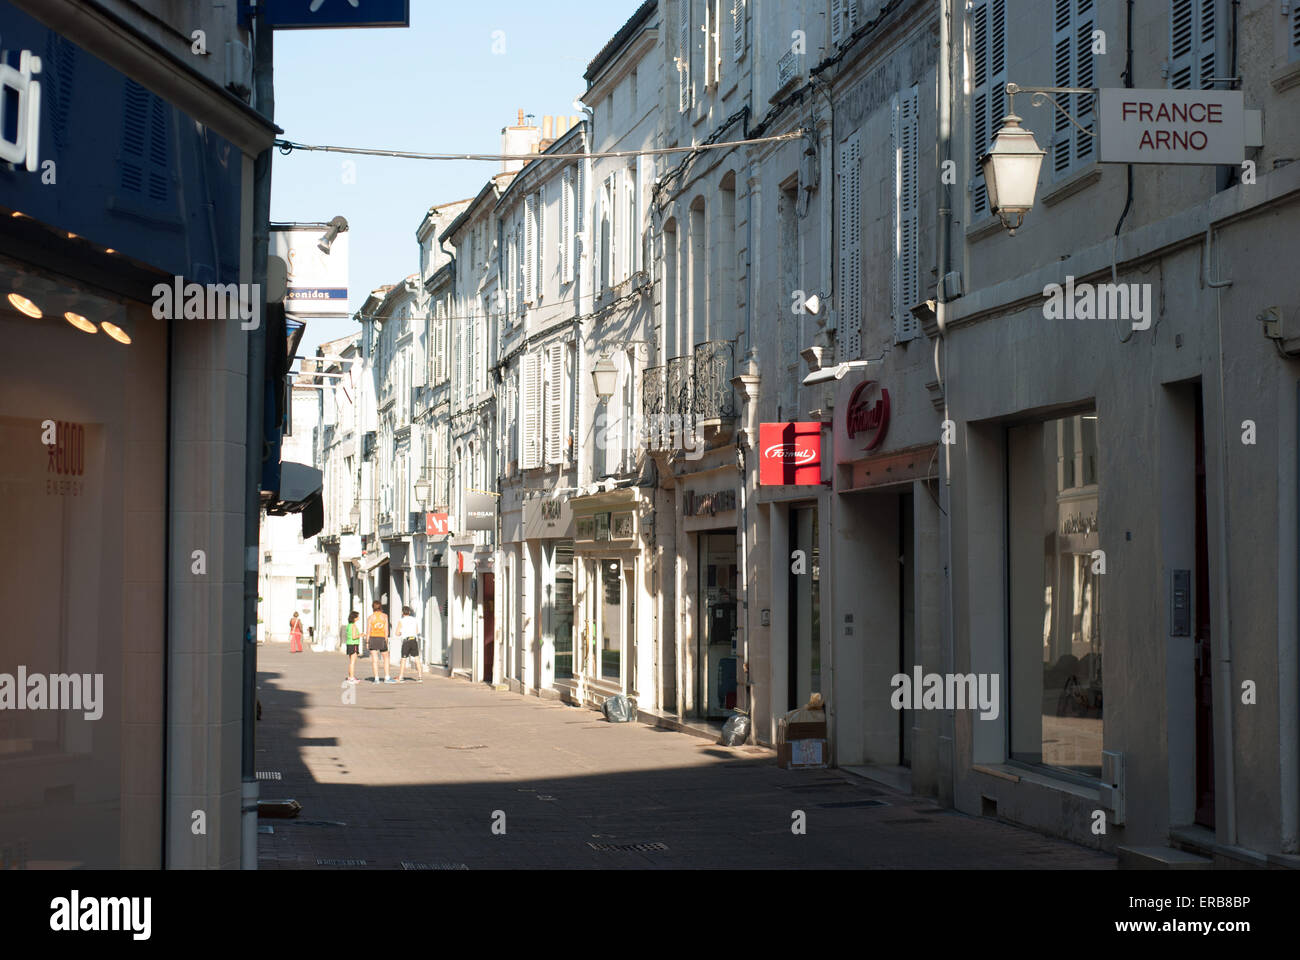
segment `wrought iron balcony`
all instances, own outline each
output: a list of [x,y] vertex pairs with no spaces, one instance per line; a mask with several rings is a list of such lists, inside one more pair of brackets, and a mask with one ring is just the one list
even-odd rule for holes
[[693,357],[692,405],[688,408],[698,420],[733,419],[738,415],[732,383],[734,359],[732,340],[708,340],[696,345]]
[[658,366],[647,368],[643,371],[642,412],[647,421],[667,413],[667,366]]
[[693,372],[694,360],[693,356],[683,356],[670,359],[667,366],[666,389],[666,413],[670,415],[675,414],[690,414],[693,410]]

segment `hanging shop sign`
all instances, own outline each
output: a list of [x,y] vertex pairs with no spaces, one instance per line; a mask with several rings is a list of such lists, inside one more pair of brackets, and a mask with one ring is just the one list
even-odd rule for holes
[[759,485],[819,485],[821,481],[821,422],[787,422],[761,423],[759,433]]
[[429,537],[448,535],[451,531],[449,515],[444,513],[427,512],[425,516],[425,534]]
[[1099,158],[1101,162],[1120,163],[1239,165],[1243,162],[1245,149],[1245,113],[1243,92],[1228,90],[1111,89],[1100,89],[1098,98]]
[[362,544],[360,535],[354,534],[342,534],[339,539],[339,558],[346,561],[358,558],[362,555]]
[[[375,27],[410,27],[409,0],[260,0],[267,23],[275,29],[309,29]],[[246,18],[245,5],[241,4],[241,23]]]
[[349,317],[348,298],[348,233],[341,232],[330,242],[327,252],[320,247],[327,230],[323,227],[294,227],[290,228],[271,228],[271,253],[285,261],[287,268],[287,288],[284,301],[285,312],[296,317]]
[[464,495],[466,526],[466,531],[494,531],[496,523],[496,498],[490,494],[472,491],[466,491]]
[[890,394],[878,381],[867,379],[854,386],[847,402],[841,406],[837,402],[837,415],[835,419],[835,461],[840,464],[852,462],[879,449],[883,443],[888,430],[891,415]]

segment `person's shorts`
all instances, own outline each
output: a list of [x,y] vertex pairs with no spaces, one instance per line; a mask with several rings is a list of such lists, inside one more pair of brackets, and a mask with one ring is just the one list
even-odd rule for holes
[[418,638],[404,638],[402,642],[401,654],[402,658],[411,657],[419,658],[419,643]]
[[360,651],[360,645],[355,643],[346,645],[346,653],[349,655],[357,655]]
[[371,652],[386,652],[388,649],[387,638],[380,636],[372,636],[368,638],[368,647]]

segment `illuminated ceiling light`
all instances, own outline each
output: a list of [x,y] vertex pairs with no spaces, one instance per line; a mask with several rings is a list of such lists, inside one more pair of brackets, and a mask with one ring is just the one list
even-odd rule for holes
[[10,292],[7,298],[10,304],[18,311],[34,319],[42,319],[43,313],[39,307],[31,300],[15,292]]
[[110,248],[105,248],[105,253],[110,254],[115,254],[116,252],[114,248],[108,247]]
[[67,232],[67,239],[79,239],[78,235],[72,232]]
[[127,345],[131,344],[132,340],[128,334],[114,323],[105,320],[101,322],[102,329],[113,339],[120,343]]
[[80,330],[87,333],[93,334],[97,332],[97,328],[95,324],[82,315],[70,311],[64,313],[64,317],[71,325]]
[[10,214],[12,218],[29,218],[27,215],[19,211],[14,211]]

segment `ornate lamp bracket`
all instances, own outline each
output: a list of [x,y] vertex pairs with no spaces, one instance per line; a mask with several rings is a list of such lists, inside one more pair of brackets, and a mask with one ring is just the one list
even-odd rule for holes
[[1070,112],[1063,107],[1053,94],[1066,95],[1076,94],[1096,96],[1100,91],[1096,88],[1052,87],[1023,86],[1009,81],[1005,87],[1007,98],[1007,115],[1015,115],[1014,96],[1018,93],[1027,93],[1031,95],[1030,101],[1032,106],[1039,107],[1048,101],[1078,129],[1091,137],[1096,137],[1095,133],[1084,128]]

